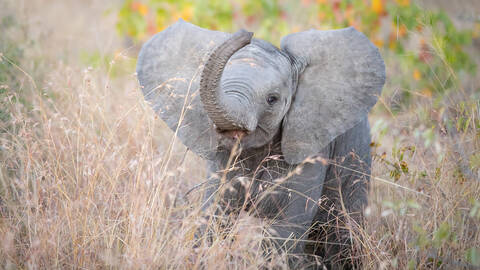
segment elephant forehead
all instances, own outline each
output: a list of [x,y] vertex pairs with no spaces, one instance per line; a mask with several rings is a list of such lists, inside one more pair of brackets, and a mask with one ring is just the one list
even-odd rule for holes
[[290,62],[287,56],[277,48],[271,44],[265,41],[254,39],[252,43],[244,47],[236,52],[228,61],[227,65],[234,65],[238,63],[247,63],[252,66],[272,67],[278,70],[278,71],[287,73],[291,72],[291,67]]
[[257,59],[250,57],[245,57],[241,58],[231,59],[232,60],[228,61],[227,66],[230,66],[236,64],[246,64],[252,67],[260,67],[261,65]]
[[246,84],[254,88],[266,88],[278,86],[285,84],[290,77],[288,73],[281,69],[276,68],[272,66],[261,64],[255,61],[251,61],[250,59],[239,59],[230,65],[226,66],[221,77],[221,83],[224,87],[233,82],[238,83]]
[[221,76],[221,87],[224,89],[238,88],[237,90],[243,89],[261,91],[272,89],[272,88],[279,89],[283,88],[288,89],[290,84],[292,72],[292,68],[288,57],[277,48],[271,44],[265,41],[254,39],[252,43],[244,47],[238,51],[229,59]]

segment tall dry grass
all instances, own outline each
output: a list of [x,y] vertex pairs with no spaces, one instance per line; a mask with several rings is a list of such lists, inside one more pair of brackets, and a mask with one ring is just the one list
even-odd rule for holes
[[[16,18],[23,35],[13,34],[13,40],[25,46],[25,53],[18,63],[11,65],[11,78],[2,84],[2,110],[8,116],[0,122],[0,263],[5,269],[26,268],[128,268],[235,269],[286,268],[286,258],[280,254],[271,254],[267,261],[259,245],[268,237],[259,221],[245,215],[235,220],[230,231],[213,225],[212,242],[195,240],[194,233],[209,221],[200,210],[199,191],[186,198],[182,195],[205,178],[204,162],[186,150],[144,102],[132,69],[125,68],[114,76],[114,70],[125,66],[135,54],[134,49],[122,49],[122,44],[112,31],[114,19],[112,15],[104,15],[105,6],[91,0],[90,6],[71,1],[57,1],[48,5],[41,1],[8,1],[8,12]],[[456,110],[455,103],[445,104],[445,109],[454,121],[461,115],[470,120],[468,127],[454,137],[439,126],[432,129],[425,124],[434,120],[441,124],[444,114],[435,110],[434,101],[420,95],[411,107],[395,115],[378,110],[372,116],[375,160],[372,175],[370,198],[365,229],[360,231],[365,269],[467,268],[475,266],[475,252],[480,252],[480,208],[480,183],[474,179],[479,174],[467,175],[458,166],[470,161],[463,160],[480,149],[478,130],[479,104],[469,100],[470,94],[461,91],[450,100],[467,101],[467,111]],[[87,49],[113,56],[107,64],[92,68],[78,60],[81,51]],[[1,52],[3,63],[12,61],[5,52]],[[35,44],[26,46],[32,39]],[[388,100],[381,101],[389,107]]]

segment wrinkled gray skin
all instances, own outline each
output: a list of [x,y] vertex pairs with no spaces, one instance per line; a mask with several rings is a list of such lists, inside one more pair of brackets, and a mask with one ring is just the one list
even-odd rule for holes
[[[181,20],[155,36],[142,47],[137,66],[138,78],[147,101],[187,147],[208,160],[209,182],[205,196],[205,207],[214,207],[219,212],[236,215],[242,209],[257,217],[268,219],[272,224],[276,245],[290,254],[305,256],[309,254],[319,255],[325,264],[333,268],[341,268],[354,265],[355,261],[346,257],[359,255],[353,246],[351,237],[362,222],[362,211],[367,202],[367,190],[371,164],[369,127],[367,115],[379,96],[385,80],[385,68],[378,50],[365,36],[352,28],[328,31],[313,30],[292,34],[282,38],[280,50],[267,42],[252,38],[246,31],[230,34],[203,29]],[[222,187],[220,179],[231,155],[231,150],[239,137],[241,152],[225,178],[226,185]],[[309,261],[291,259],[292,268]]]

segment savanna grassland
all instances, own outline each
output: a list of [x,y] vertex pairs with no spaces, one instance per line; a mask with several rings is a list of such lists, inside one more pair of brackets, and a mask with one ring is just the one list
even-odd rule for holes
[[[135,76],[135,63],[140,44],[152,33],[180,17],[215,26],[196,11],[202,1],[184,1],[186,5],[160,4],[156,1],[141,3],[129,1],[82,1],[1,0],[0,16],[0,265],[6,269],[42,268],[201,269],[230,269],[287,268],[286,259],[281,253],[264,256],[260,244],[270,236],[258,220],[243,214],[228,232],[217,226],[210,244],[195,239],[194,234],[201,225],[209,222],[200,211],[200,188],[187,192],[205,180],[204,162],[183,146],[144,101]],[[385,21],[392,18],[410,18],[405,24],[390,25],[393,34],[380,39],[385,30],[371,31],[369,19],[347,21],[364,29],[380,49],[387,63],[387,83],[380,101],[371,113],[373,168],[365,229],[351,234],[361,239],[363,268],[368,269],[480,269],[480,79],[475,66],[479,58],[480,25],[477,21],[466,34],[448,23],[443,15],[426,15],[414,8],[395,17],[395,9],[381,10],[385,1],[361,1],[352,1],[351,9],[365,7]],[[271,34],[270,40],[276,43],[285,32],[318,27],[325,21],[334,26],[340,26],[335,14],[349,8],[348,1],[337,1],[339,10],[321,9],[312,21],[306,20],[294,27],[273,23],[277,15],[289,22],[294,19],[281,11],[266,20],[266,25],[249,17],[238,25],[220,15],[219,29],[230,30],[251,25],[258,28],[260,36]],[[163,9],[169,12],[160,12],[152,28],[149,12]],[[331,1],[302,1],[302,5],[328,5]],[[396,1],[403,13],[409,1]],[[229,8],[212,6],[226,13]],[[439,33],[436,29],[440,23],[444,26]],[[233,6],[235,13],[244,7]],[[367,14],[361,9],[352,12]]]

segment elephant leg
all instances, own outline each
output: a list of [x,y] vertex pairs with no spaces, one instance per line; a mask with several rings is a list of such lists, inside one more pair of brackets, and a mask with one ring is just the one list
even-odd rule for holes
[[308,238],[308,233],[317,209],[323,186],[323,182],[327,168],[320,162],[300,164],[287,177],[274,180],[268,188],[260,193],[255,202],[250,210],[255,216],[263,218],[271,224],[267,230],[269,235],[265,238],[267,242],[266,246],[275,246],[277,250],[285,252],[288,256],[290,266],[294,269],[305,266],[307,256],[305,253],[305,243]]
[[232,223],[238,216],[242,208],[244,208],[246,197],[246,193],[250,183],[246,177],[226,176],[227,182],[225,185],[220,184],[222,175],[215,173],[219,167],[216,163],[210,163],[208,169],[208,179],[205,186],[201,208],[205,215],[207,222],[200,227],[196,234],[197,239],[204,238],[210,243],[213,241],[214,235],[212,226],[217,226],[222,229],[218,232],[227,234],[233,223]]
[[325,180],[321,205],[315,217],[315,228],[310,235],[310,239],[314,240],[318,243],[308,246],[309,251],[323,257],[330,268],[335,269],[346,269],[359,267],[361,258],[361,229],[363,225],[363,210],[367,203],[368,185],[371,165],[370,146],[370,137],[368,121],[366,119],[334,140],[332,157]]

